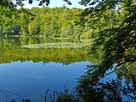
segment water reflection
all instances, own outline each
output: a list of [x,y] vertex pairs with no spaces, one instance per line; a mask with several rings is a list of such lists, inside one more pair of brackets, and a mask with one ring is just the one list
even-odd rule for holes
[[[50,61],[62,63],[69,64],[74,62],[85,61],[95,61],[95,59],[88,54],[89,48],[90,47],[76,48],[42,48],[26,48],[22,47],[25,45],[40,44],[45,44],[49,41],[50,42],[48,38],[47,40],[43,38],[44,39],[32,38],[23,38],[17,37],[19,38],[1,38],[0,43],[0,49],[1,47],[0,53],[3,53],[0,56],[0,63],[8,63],[16,61],[25,61],[42,62],[50,62]],[[60,40],[59,43],[63,43],[65,42],[65,38],[64,40]],[[56,40],[51,41],[58,43],[58,38],[56,42]],[[77,41],[73,42],[76,43],[76,42]],[[71,40],[70,42],[72,42]]]
[[[13,101],[17,100],[15,101],[21,102],[26,100],[31,99],[32,102],[44,102],[45,100],[45,94],[46,90],[50,89],[50,94],[52,94],[52,91],[59,92],[63,91],[66,89],[70,90],[70,94],[74,89],[75,86],[76,88],[77,80],[80,76],[84,74],[86,67],[86,65],[90,65],[93,58],[90,58],[92,57],[88,55],[88,48],[82,49],[84,48],[60,48],[49,48],[51,49],[43,48],[25,48],[21,46],[25,45],[38,44],[43,44],[51,41],[48,41],[50,40],[35,38],[28,38],[19,37],[15,37],[13,38],[1,38],[0,42],[0,46],[1,48],[0,53],[2,53],[0,56],[0,83],[1,81],[0,87],[1,91],[0,92],[2,98],[0,98],[3,102]],[[60,41],[55,39],[55,40],[51,42],[57,42],[62,43],[67,41],[62,40]],[[51,99],[52,99],[49,94],[46,102],[52,102]],[[27,98],[23,100],[22,101],[23,98]],[[73,42],[76,43],[76,41]]]
[[[72,90],[76,85],[77,80],[80,76],[84,74],[86,66],[87,65],[91,63],[89,62],[79,62],[67,65],[61,64],[63,63],[57,63],[51,62],[44,64],[46,63],[40,63],[26,62],[20,63],[22,62],[13,62],[15,63],[5,64],[1,64],[0,67],[0,80],[1,84],[0,85],[0,89],[5,90],[7,90],[13,93],[17,93],[15,95],[17,95],[21,97],[21,98],[26,97],[27,97],[30,99],[32,99],[32,102],[42,102],[44,101],[43,97],[44,98],[45,91],[48,89],[58,91],[62,91],[65,89]],[[6,96],[8,93],[9,95],[10,96],[14,95],[12,94],[11,94],[5,91]]]
[[[0,43],[0,54],[1,52],[0,59],[0,83],[1,81],[0,88],[0,102],[30,102],[30,100],[33,102],[45,102],[45,95],[46,97],[46,102],[93,102],[95,99],[95,102],[136,102],[136,88],[135,84],[136,80],[135,69],[136,69],[135,64],[128,69],[124,67],[120,68],[116,68],[116,65],[114,65],[110,68],[103,69],[96,64],[100,62],[89,54],[89,46],[83,46],[80,48],[66,48],[52,48],[54,47],[48,48],[44,47],[36,48],[30,48],[32,47],[25,48],[22,46],[27,45],[36,45],[49,43],[58,44],[68,42],[68,39],[54,39],[53,41],[49,39],[40,38],[20,37],[15,37],[13,38],[1,38]],[[83,43],[77,41],[69,41],[71,45],[71,43]]]
[[92,102],[93,100],[97,100],[94,102],[135,102],[136,100],[136,91],[135,80],[134,82],[135,76],[131,74],[133,73],[129,73],[129,71],[123,67],[119,69],[116,69],[116,65],[115,65],[110,69],[108,70],[104,73],[100,73],[104,75],[100,77],[94,77],[94,76],[89,67],[88,71],[80,78],[79,83],[77,87],[77,96],[80,101],[78,102]]

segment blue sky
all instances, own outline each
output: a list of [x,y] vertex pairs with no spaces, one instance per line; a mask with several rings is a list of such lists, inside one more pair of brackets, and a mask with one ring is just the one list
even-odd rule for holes
[[[72,4],[73,5],[68,5],[67,3],[62,0],[51,0],[49,7],[62,7],[64,4],[66,7],[73,8],[73,7],[80,8],[84,8],[84,6],[81,6],[79,3],[80,0],[71,0]],[[28,8],[37,7],[38,6],[38,2],[36,0],[32,5],[28,4],[28,1],[25,1],[25,6],[23,6]]]

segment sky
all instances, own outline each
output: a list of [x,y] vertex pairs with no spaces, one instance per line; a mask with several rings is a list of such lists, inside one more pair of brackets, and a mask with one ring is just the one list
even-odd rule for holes
[[[67,3],[62,0],[51,0],[50,5],[49,3],[49,7],[52,7],[50,8],[55,7],[61,7],[65,5],[66,7],[73,8],[73,7],[80,8],[85,8],[85,7],[79,4],[79,1],[81,0],[71,0],[72,4],[73,5],[68,5]],[[29,4],[28,1],[24,1],[25,6],[24,7],[28,8],[37,7],[38,5],[38,1],[33,2],[33,4]]]

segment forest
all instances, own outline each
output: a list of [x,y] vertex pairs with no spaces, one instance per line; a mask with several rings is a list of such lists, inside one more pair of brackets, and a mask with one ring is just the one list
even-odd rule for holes
[[[65,53],[59,55],[57,52],[58,48],[53,54],[54,49],[53,49],[50,57],[44,54],[50,50],[41,50],[41,60],[45,61],[46,58],[52,60],[52,58],[55,58],[54,61],[59,62],[63,61],[65,64],[65,60],[61,59],[68,54],[74,56],[67,59],[68,63],[79,60],[85,60],[86,58],[90,61],[90,57],[94,57],[100,61],[94,61],[94,65],[87,66],[88,70],[80,79],[76,89],[77,94],[76,95],[77,102],[90,102],[94,100],[97,102],[102,102],[105,100],[104,102],[125,102],[123,96],[124,95],[130,98],[135,102],[136,98],[136,85],[135,87],[136,79],[136,72],[135,74],[136,66],[136,5],[136,0],[80,0],[80,4],[85,6],[85,9],[63,7],[49,8],[50,0],[39,0],[39,6],[46,5],[48,6],[40,8],[37,7],[30,9],[23,8],[22,0],[16,0],[15,4],[6,0],[5,1],[1,0],[0,9],[0,36],[5,38],[10,37],[30,37],[52,39],[70,39],[73,41],[77,41],[86,40],[90,43],[89,51],[90,52],[83,52],[79,48],[76,53],[80,57],[76,57],[71,48],[70,50],[66,49],[64,51]],[[5,40],[1,43],[3,51],[6,54],[1,57],[2,61],[0,63],[5,62],[10,62],[10,58],[12,55],[7,54],[14,54],[9,52],[14,50],[16,54],[12,56],[17,56],[15,60],[19,58],[23,60],[39,58],[37,56],[37,48],[34,53],[32,49],[22,49],[25,50],[20,52],[24,53],[20,56],[19,50],[9,49],[7,42],[10,40]],[[113,72],[117,73],[119,77],[118,77],[117,81],[113,81],[105,83],[101,82],[101,78],[105,77],[106,71],[113,69]],[[30,51],[27,50],[31,50],[32,54],[31,56],[22,56]],[[30,38],[27,44],[31,44],[34,40]],[[63,0],[70,5],[73,5],[69,0]],[[4,56],[8,57],[4,62],[3,60]],[[29,3],[32,4],[33,0],[28,0]],[[123,78],[126,80],[123,85],[122,82]],[[23,43],[23,39],[22,39],[17,42]],[[22,7],[19,9],[15,8],[18,6]],[[73,100],[66,102],[75,102]],[[61,57],[53,57],[57,55]],[[120,76],[127,76],[124,78]],[[86,55],[88,57],[82,57]],[[78,58],[75,61],[74,58]],[[111,92],[110,94],[107,92]],[[125,83],[126,87],[124,85]]]
[[46,8],[39,8],[25,9],[13,10],[6,8],[4,8],[0,9],[0,15],[2,15],[0,19],[0,35],[3,36],[33,36],[37,37],[54,38],[70,38],[81,39],[79,38],[85,39],[89,39],[90,37],[90,32],[91,32],[89,28],[79,25],[81,12],[83,11],[82,9],[78,9],[76,8],[70,9],[65,7],[57,8],[50,8],[44,7]]

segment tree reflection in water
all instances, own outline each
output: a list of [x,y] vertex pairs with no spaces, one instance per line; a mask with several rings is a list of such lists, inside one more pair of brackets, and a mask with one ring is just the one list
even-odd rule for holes
[[[81,77],[80,78],[77,86],[76,87],[75,93],[70,94],[72,93],[69,90],[65,89],[64,88],[64,92],[50,91],[50,93],[46,94],[45,95],[45,102],[95,102],[93,101],[98,102],[136,102],[136,94],[135,75],[132,73],[130,72],[133,72],[133,69],[131,69],[132,71],[129,70],[123,66],[119,67],[117,65],[113,65],[112,68],[107,69],[106,72],[103,71],[105,70],[102,70],[100,66],[94,65],[90,65],[92,66],[87,66],[88,69],[86,73]],[[29,102],[28,99],[24,99],[23,102]],[[53,101],[47,101],[46,98],[49,98]],[[31,102],[31,98],[30,101]]]
[[77,97],[79,98],[80,102],[93,102],[95,99],[95,102],[131,102],[136,102],[136,88],[134,80],[134,75],[131,74],[126,68],[122,67],[117,67],[116,65],[112,67],[112,68],[108,70],[104,73],[100,73],[103,71],[99,70],[99,66],[94,65],[89,67],[87,72],[81,78],[77,87]]
[[[111,68],[103,67],[95,65],[87,66],[88,67],[88,71],[80,78],[78,84],[76,88],[76,92],[73,94],[68,93],[66,90],[62,93],[57,94],[54,98],[54,94],[52,93],[53,94],[51,99],[54,99],[53,102],[103,102],[101,101],[108,102],[136,102],[136,84],[135,86],[136,79],[135,68],[136,70],[135,63],[134,62],[133,67],[131,63],[131,65],[128,69],[123,66],[121,67],[114,65]],[[0,40],[0,46],[1,50],[0,51],[2,54],[0,57],[0,63],[4,63],[15,62],[19,60],[22,61],[26,61],[31,60],[34,62],[44,62],[44,63],[52,61],[57,62],[62,62],[65,64],[67,64],[79,61],[90,61],[94,60],[95,63],[95,58],[92,58],[91,55],[88,55],[88,49],[83,48],[81,49],[55,49],[55,53],[53,49],[30,49],[22,48],[22,45],[30,44],[34,44],[41,43],[41,44],[46,43],[45,39],[24,38],[6,38]],[[40,52],[40,56],[39,58],[39,54]],[[32,53],[27,53],[30,52]],[[62,52],[64,53],[59,53]]]

